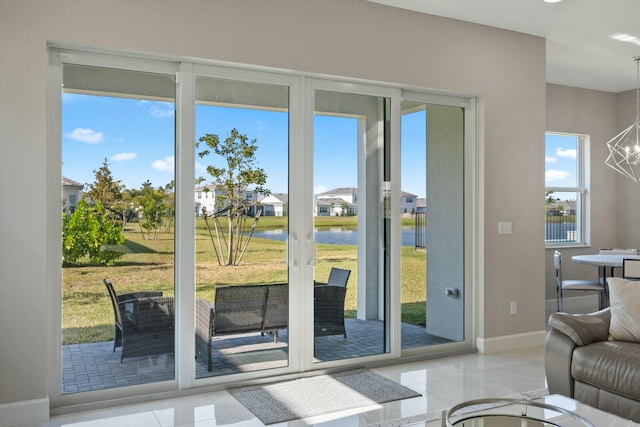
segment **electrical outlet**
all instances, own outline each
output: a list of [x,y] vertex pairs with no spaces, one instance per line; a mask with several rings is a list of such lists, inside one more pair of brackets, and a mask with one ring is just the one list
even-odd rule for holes
[[517,314],[517,303],[516,301],[512,301],[510,304],[510,314],[513,315]]
[[500,221],[502,222],[498,222],[498,234],[501,235],[511,235],[513,231],[512,221]]

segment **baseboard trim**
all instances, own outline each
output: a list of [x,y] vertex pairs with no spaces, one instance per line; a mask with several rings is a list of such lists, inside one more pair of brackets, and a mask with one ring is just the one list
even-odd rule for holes
[[42,422],[49,419],[49,399],[44,397],[43,399],[39,399],[2,404],[0,404],[0,427],[7,427],[16,426],[24,424],[32,424]]
[[546,336],[546,330],[532,332],[491,338],[477,338],[476,343],[479,353],[484,353],[486,354],[512,350],[542,345],[544,344]]
[[[592,293],[588,295],[569,297],[563,297],[563,310],[571,312],[571,311],[579,309],[583,309],[586,307],[593,307],[594,312],[598,310],[599,304],[598,296]],[[545,308],[547,313],[552,312],[556,312],[557,308],[557,299],[547,299],[545,302]]]

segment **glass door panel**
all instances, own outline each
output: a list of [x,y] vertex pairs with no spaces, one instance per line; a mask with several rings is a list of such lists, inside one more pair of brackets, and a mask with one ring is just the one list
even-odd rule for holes
[[289,366],[288,308],[289,304],[289,275],[287,261],[288,215],[288,201],[289,89],[285,86],[203,77],[197,77],[195,114],[196,148],[195,223],[196,280],[196,378],[202,378],[285,367]]
[[97,390],[171,380],[175,377],[174,354],[174,226],[175,84],[173,75],[66,64],[63,69],[62,122],[62,237],[63,255],[62,278],[62,394]]
[[323,362],[389,353],[388,314],[388,281],[386,275],[385,249],[388,243],[384,230],[384,220],[381,212],[386,133],[389,98],[315,90],[314,95],[314,213],[315,260],[314,277],[314,363]]
[[401,256],[401,346],[402,350],[460,341],[464,340],[464,156],[464,109],[460,107],[436,105],[419,102],[404,101],[402,105],[401,132],[401,174],[402,190],[401,209],[403,242]]

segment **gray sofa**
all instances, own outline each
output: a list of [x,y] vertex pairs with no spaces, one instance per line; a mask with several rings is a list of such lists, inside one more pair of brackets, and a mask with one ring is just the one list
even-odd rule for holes
[[575,315],[564,313],[553,313],[549,319],[550,330],[547,335],[545,350],[545,368],[549,393],[565,395],[597,408],[640,423],[640,343],[619,341],[609,341],[609,326],[611,318],[610,308],[590,314]]

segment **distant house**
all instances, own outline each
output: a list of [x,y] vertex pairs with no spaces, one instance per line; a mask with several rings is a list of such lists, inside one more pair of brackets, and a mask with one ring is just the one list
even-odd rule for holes
[[557,200],[553,202],[546,205],[547,210],[547,214],[551,216],[562,216],[575,215],[577,207],[577,200]]
[[401,197],[401,214],[409,214],[414,215],[417,211],[417,195],[406,192],[403,191]]
[[357,209],[358,189],[351,187],[341,187],[316,195],[315,201],[314,212],[314,216],[338,216],[357,215]]
[[[357,208],[358,192],[357,188],[349,187],[338,188],[316,195],[314,210],[314,215],[319,216],[330,216],[353,215],[357,215]],[[401,214],[407,214],[412,215],[418,212],[418,200],[417,195],[403,191],[401,198]]]
[[195,188],[195,208],[196,216],[201,216],[203,213],[203,209],[207,214],[211,214],[215,211],[215,207],[216,195],[220,195],[222,192],[218,190],[216,185],[206,185],[204,186],[199,186]]
[[[271,216],[287,216],[288,195],[283,193],[276,193],[265,196],[252,190],[245,190],[243,196],[245,203],[245,208],[248,215],[255,216],[258,209],[262,209],[262,215]],[[223,195],[224,191],[218,186],[212,184],[204,186],[195,187],[195,202],[196,216],[202,216],[203,208],[208,215],[216,211],[216,199]]]
[[349,187],[347,188],[338,188],[322,193],[316,195],[316,199],[333,199],[338,198],[352,204],[356,204],[357,200],[358,192],[357,188]]
[[314,204],[314,216],[331,216],[331,203],[330,199],[315,199]]
[[[316,195],[314,202],[314,216],[350,216],[357,215],[358,189],[351,187],[346,187],[335,189]],[[262,209],[262,216],[288,216],[288,193],[274,193],[264,196],[252,190],[246,190],[244,193],[245,207],[248,215],[254,216],[258,209]],[[224,193],[217,185],[209,185],[196,187],[195,194],[196,215],[201,217],[203,208],[210,214],[215,211],[216,198]],[[418,199],[416,195],[402,191],[401,208],[401,213],[412,215],[420,211],[418,201],[422,200],[422,211],[424,212],[424,199]]]
[[83,195],[83,191],[84,185],[76,181],[70,179],[63,176],[62,179],[62,195],[63,211],[70,214],[74,212],[77,206],[78,202],[82,199]]
[[314,216],[352,216],[357,214],[357,206],[341,198],[317,198],[315,201],[314,212]]
[[273,193],[259,200],[258,207],[263,209],[262,215],[269,216],[288,216],[288,195],[284,193]]
[[426,213],[426,199],[424,198],[417,198],[416,213]]

